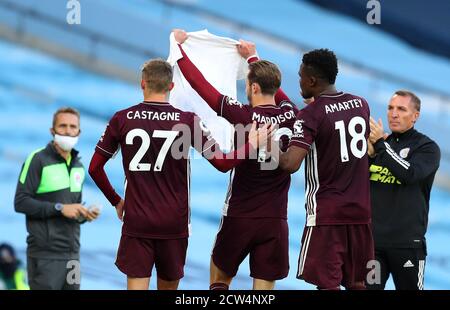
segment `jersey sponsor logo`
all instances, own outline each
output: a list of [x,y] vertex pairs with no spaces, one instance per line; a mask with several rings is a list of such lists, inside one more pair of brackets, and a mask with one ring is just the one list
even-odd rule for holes
[[303,127],[304,120],[296,120],[293,126],[294,132],[292,137],[295,138],[304,138],[304,134]]
[[292,109],[281,114],[274,116],[266,116],[259,114],[261,113],[253,112],[252,118],[252,121],[257,121],[258,123],[267,124],[280,124],[295,118],[295,114]]
[[360,108],[363,106],[362,101],[361,99],[352,99],[352,100],[330,104],[325,105],[325,110],[326,114],[337,112],[344,111],[356,108]]
[[405,148],[401,150],[400,150],[399,154],[402,158],[406,158],[408,156],[410,149],[411,148]]
[[371,173],[370,177],[370,181],[378,182],[388,184],[401,184],[401,182],[392,174],[388,168],[372,164],[369,169]]

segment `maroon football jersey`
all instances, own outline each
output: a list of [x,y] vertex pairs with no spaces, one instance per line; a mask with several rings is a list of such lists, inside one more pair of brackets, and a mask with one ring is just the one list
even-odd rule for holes
[[[248,159],[235,168],[231,171],[229,185],[224,205],[223,214],[232,217],[263,218],[287,218],[288,191],[290,186],[290,173],[286,172],[279,168],[271,169],[265,169],[262,162],[257,159]],[[240,124],[246,125],[255,121],[259,124],[267,124],[265,123],[277,124],[279,128],[275,136],[280,137],[280,148],[284,151],[286,150],[291,136],[293,125],[295,121],[295,110],[290,106],[281,107],[273,105],[265,105],[254,107],[248,105],[244,105],[237,101],[226,96],[223,96],[219,115],[225,118],[231,123],[235,125]],[[239,147],[239,141],[235,141],[235,147]]]
[[371,218],[369,177],[367,149],[367,140],[370,130],[369,124],[370,110],[367,101],[360,97],[341,92],[333,95],[321,95],[299,112],[294,127],[294,132],[290,144],[309,150],[306,158],[305,171],[305,205],[307,216],[306,226],[346,224],[368,224]]
[[[188,156],[190,145],[194,146],[200,153],[218,147],[199,117],[192,113],[179,110],[167,103],[144,102],[118,112],[112,117],[103,135],[97,145],[95,150],[110,158],[120,147],[123,159],[123,166],[126,178],[123,234],[136,237],[169,239],[188,237],[188,226],[190,219],[189,196],[190,169]],[[201,135],[200,142],[194,142],[195,133]]]

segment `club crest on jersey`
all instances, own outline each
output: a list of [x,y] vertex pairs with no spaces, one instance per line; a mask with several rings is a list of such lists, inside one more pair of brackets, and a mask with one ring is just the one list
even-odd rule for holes
[[399,155],[403,158],[406,158],[408,156],[410,149],[411,148],[405,148],[401,150],[400,151]]
[[229,98],[228,97],[227,104],[231,105],[235,105],[240,107],[241,109],[242,107],[242,103],[235,99]]
[[299,138],[304,138],[304,133],[302,125],[304,122],[304,120],[296,120],[293,126],[294,132],[293,136]]

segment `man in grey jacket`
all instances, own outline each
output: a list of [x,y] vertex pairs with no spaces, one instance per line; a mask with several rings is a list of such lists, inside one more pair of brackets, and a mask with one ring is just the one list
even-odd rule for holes
[[72,277],[69,272],[76,268],[79,273],[80,223],[96,219],[99,214],[98,210],[89,210],[82,205],[82,188],[85,177],[84,168],[79,159],[78,152],[73,148],[77,142],[80,132],[80,116],[77,110],[70,108],[61,108],[54,113],[53,120],[53,125],[50,131],[54,138],[45,148],[38,149],[30,154],[23,165],[16,190],[15,201],[15,211],[26,214],[26,225],[28,233],[27,242],[27,266],[30,289],[52,289],[75,290],[79,289],[79,274]]

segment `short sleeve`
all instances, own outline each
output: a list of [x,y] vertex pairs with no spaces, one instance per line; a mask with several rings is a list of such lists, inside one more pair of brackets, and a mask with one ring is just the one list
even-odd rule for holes
[[314,116],[312,109],[307,107],[299,111],[297,115],[296,120],[293,126],[293,134],[291,138],[289,146],[293,145],[309,150],[311,146],[315,140],[319,124],[317,120]]
[[99,140],[96,146],[96,150],[105,156],[109,158],[113,156],[117,151],[120,142],[120,138],[119,131],[120,133],[119,123],[119,119],[117,113],[111,118],[106,128]]

